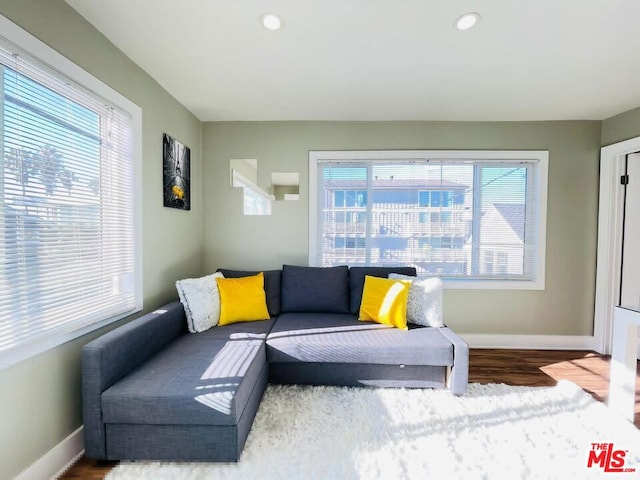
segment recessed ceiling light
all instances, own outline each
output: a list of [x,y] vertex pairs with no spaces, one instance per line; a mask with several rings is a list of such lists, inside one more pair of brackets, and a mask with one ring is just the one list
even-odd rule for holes
[[274,14],[270,13],[264,13],[260,18],[261,23],[266,29],[271,30],[277,30],[281,27],[282,23],[280,17]]
[[479,13],[470,12],[472,13],[467,13],[460,16],[454,23],[455,28],[459,30],[466,30],[472,28],[479,21],[480,17]]

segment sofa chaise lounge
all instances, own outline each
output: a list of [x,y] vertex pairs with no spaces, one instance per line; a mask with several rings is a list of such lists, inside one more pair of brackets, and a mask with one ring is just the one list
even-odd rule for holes
[[[283,266],[283,270],[264,271],[266,302],[271,319],[215,327],[194,335],[187,331],[184,307],[177,300],[87,343],[82,352],[83,412],[86,457],[100,460],[238,461],[267,383],[424,388],[449,388],[454,395],[466,392],[468,376],[468,345],[447,327],[433,328],[410,325],[406,331],[375,323],[359,321],[358,315],[365,276],[387,277],[389,273],[416,275],[413,268],[347,267],[320,268]],[[220,270],[226,278],[249,276],[258,272]]]

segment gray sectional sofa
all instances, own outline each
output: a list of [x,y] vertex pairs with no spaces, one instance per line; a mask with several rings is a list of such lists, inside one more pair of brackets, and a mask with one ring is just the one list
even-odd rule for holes
[[[110,460],[238,461],[267,383],[325,385],[450,388],[453,394],[463,394],[468,386],[468,345],[449,329],[412,326],[405,331],[374,323],[357,320],[365,275],[385,277],[390,273],[416,275],[413,268],[343,267],[321,268],[284,266],[282,270],[265,271],[265,288],[270,319],[215,327],[202,333],[188,334],[183,306],[176,301],[128,323],[87,344],[82,353],[83,413],[86,457]],[[258,272],[221,270],[226,278],[247,276]]]

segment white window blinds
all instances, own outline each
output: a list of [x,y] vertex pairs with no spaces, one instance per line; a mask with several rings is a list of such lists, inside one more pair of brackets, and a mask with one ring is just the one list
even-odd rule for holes
[[8,43],[0,43],[0,145],[2,152],[0,169],[0,356],[16,348],[50,335],[71,331],[136,310],[137,294],[134,285],[134,201],[132,129],[130,116],[102,99],[26,56]]
[[387,159],[380,151],[366,159],[367,152],[355,152],[350,160],[344,151],[344,158],[330,158],[316,159],[315,172],[316,194],[315,211],[310,214],[316,230],[309,246],[316,265],[414,266],[420,275],[462,280],[538,281],[542,271],[544,235],[545,212],[546,198],[542,199],[540,160],[535,158],[519,158],[515,151],[512,158],[502,158],[489,152],[482,152],[484,158],[406,158],[407,154],[390,152]]

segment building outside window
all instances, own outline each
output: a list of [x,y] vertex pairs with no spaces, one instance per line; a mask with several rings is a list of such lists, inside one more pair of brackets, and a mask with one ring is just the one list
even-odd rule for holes
[[310,217],[315,231],[310,244],[312,264],[325,266],[342,265],[414,266],[420,275],[435,275],[454,280],[497,280],[537,288],[542,284],[544,241],[544,227],[546,212],[546,152],[507,152],[508,158],[500,158],[505,152],[476,152],[468,158],[448,151],[452,159],[404,158],[407,152],[373,152],[384,158],[367,158],[370,152],[315,152],[310,158],[311,183],[314,187]]

